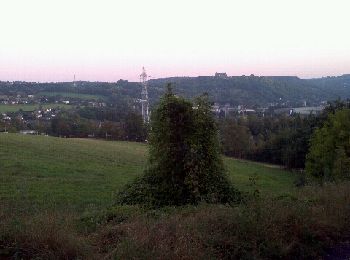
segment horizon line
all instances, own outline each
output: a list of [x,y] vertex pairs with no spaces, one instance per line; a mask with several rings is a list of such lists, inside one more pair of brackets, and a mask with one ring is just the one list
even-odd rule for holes
[[[65,80],[59,81],[38,81],[16,80],[4,80],[0,79],[0,82],[10,82],[14,83],[15,82],[36,83],[43,83],[41,84],[50,83],[63,83],[84,82],[109,83],[115,83],[121,80],[126,81],[133,83],[139,83],[139,81],[130,80],[121,78],[115,81],[92,80],[83,80],[63,81]],[[250,76],[259,77],[295,77],[302,80],[318,79],[323,78],[336,77],[340,77],[348,75],[350,75],[350,73],[346,73],[334,75],[324,75],[317,77],[301,77],[297,75],[287,75],[289,74],[283,75],[256,75],[252,73],[252,74],[248,75],[242,74],[244,75],[227,75],[228,78],[237,77],[252,77]],[[163,77],[151,78],[148,80],[154,80],[172,78],[188,78],[209,77],[215,77],[215,73],[214,75],[208,75],[186,76],[171,76]],[[226,73],[224,72],[217,72],[220,73]]]

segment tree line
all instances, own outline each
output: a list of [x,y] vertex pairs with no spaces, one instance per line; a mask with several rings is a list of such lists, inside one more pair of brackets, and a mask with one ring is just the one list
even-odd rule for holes
[[311,115],[304,117],[298,115],[292,116],[283,116],[263,117],[251,116],[235,118],[222,119],[218,122],[220,129],[220,136],[223,153],[229,156],[281,165],[291,169],[305,169],[308,175],[323,182],[324,181],[350,178],[350,100],[340,101],[330,102],[324,111],[319,115]]
[[289,168],[304,168],[306,155],[309,151],[310,139],[316,129],[321,128],[328,118],[330,114],[334,114],[337,111],[350,107],[349,100],[345,101],[340,101],[330,102],[324,111],[318,115],[301,116],[297,114],[293,116],[281,115],[276,115],[264,117],[259,117],[255,115],[251,115],[244,117],[235,117],[220,119],[218,123],[220,127],[220,137],[224,154],[235,157],[240,158],[266,162],[282,165]]
[[35,118],[31,112],[20,111],[7,114],[12,117],[11,122],[0,121],[0,127],[1,131],[17,132],[25,129],[36,130],[41,134],[47,134],[52,136],[76,138],[74,137],[85,138],[90,137],[111,140],[123,140],[140,142],[144,142],[147,137],[147,127],[143,122],[141,115],[131,108],[122,105],[114,107],[94,108],[88,107],[66,110],[62,110],[54,117],[49,120]]

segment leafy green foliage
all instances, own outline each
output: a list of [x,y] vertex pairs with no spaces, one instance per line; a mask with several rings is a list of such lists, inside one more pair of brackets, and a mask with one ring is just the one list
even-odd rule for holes
[[247,126],[237,124],[234,120],[224,120],[221,124],[221,129],[220,134],[223,150],[226,155],[233,156],[239,158],[244,158],[250,148],[250,139],[251,135],[249,130]]
[[125,122],[125,127],[124,131],[126,136],[125,139],[131,141],[137,141],[141,142],[145,141],[147,134],[147,127],[143,122],[142,116],[141,115],[134,112],[130,112],[126,117]]
[[235,199],[236,193],[227,178],[219,152],[219,145],[215,122],[211,115],[209,102],[207,97],[203,96],[197,99],[194,105],[190,102],[174,95],[169,87],[157,108],[152,115],[152,120],[150,138],[150,151],[149,164],[144,175],[128,186],[119,195],[119,202],[127,204],[149,204],[154,206],[179,205],[190,203],[195,204],[201,201],[229,203]]
[[147,130],[146,126],[143,122],[141,115],[131,110],[125,109],[122,116],[117,109],[102,108],[104,109],[90,108],[83,108],[76,113],[73,111],[67,111],[59,113],[58,116],[51,120],[51,122],[44,131],[54,136],[75,137],[86,137],[91,136],[97,138],[101,138],[109,140],[122,140],[142,142],[145,141],[147,134]]
[[309,140],[314,130],[315,126],[319,125],[322,119],[314,116],[303,117],[295,116],[292,117],[283,115],[271,117],[259,117],[251,115],[243,118],[231,118],[220,121],[220,135],[223,148],[223,152],[227,155],[236,157],[282,165],[288,168],[304,168],[305,164],[305,159],[309,146]]
[[311,140],[311,145],[309,154],[307,156],[306,171],[310,177],[314,178],[320,182],[337,180],[348,179],[350,178],[350,109],[342,109],[337,111],[333,114],[329,114],[328,120],[324,124],[322,128],[316,130]]
[[169,207],[148,211],[135,218],[121,224],[108,226],[97,238],[101,245],[107,248],[105,241],[113,248],[113,258],[118,259],[230,259],[321,259],[325,254],[333,253],[325,250],[331,246],[335,249],[341,240],[347,238],[350,221],[350,194],[349,183],[345,182],[337,184],[329,184],[322,186],[309,186],[302,188],[295,195],[271,199],[267,199],[256,196],[239,205],[232,207],[202,204],[197,206]]

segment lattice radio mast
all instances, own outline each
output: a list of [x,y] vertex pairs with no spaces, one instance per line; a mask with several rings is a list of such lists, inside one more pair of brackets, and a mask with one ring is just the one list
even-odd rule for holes
[[74,87],[76,87],[76,75],[74,74],[73,88]]
[[145,68],[143,66],[142,70],[142,74],[140,76],[140,81],[142,89],[141,94],[141,100],[140,100],[142,107],[142,116],[144,123],[149,123],[149,104],[148,95],[148,91],[147,86],[148,88],[148,82],[147,78],[148,78]]

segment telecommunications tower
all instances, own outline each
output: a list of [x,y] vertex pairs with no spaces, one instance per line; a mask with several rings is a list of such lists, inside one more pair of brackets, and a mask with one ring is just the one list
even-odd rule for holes
[[76,77],[74,73],[74,76],[73,87],[76,87]]
[[144,67],[141,69],[143,70],[141,75],[140,76],[140,81],[142,89],[141,94],[141,100],[140,100],[142,107],[142,116],[144,123],[149,123],[149,107],[148,92],[147,88],[148,82],[147,78],[148,78]]

